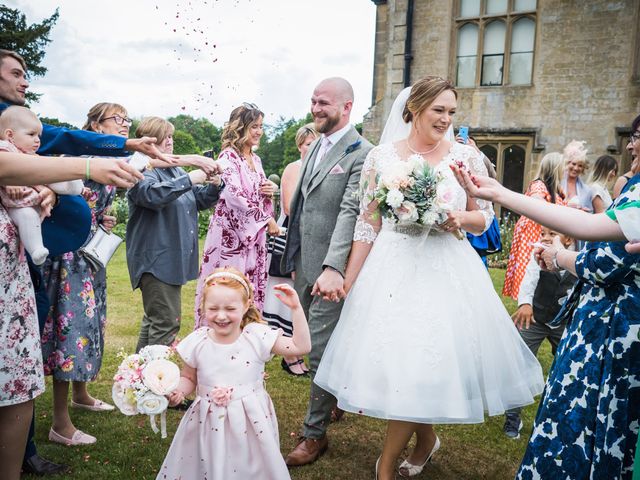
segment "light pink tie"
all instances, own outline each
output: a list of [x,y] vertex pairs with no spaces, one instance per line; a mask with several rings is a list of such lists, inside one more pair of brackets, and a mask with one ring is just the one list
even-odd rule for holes
[[318,169],[320,164],[321,164],[322,160],[326,153],[331,147],[331,141],[324,135],[321,139],[321,144],[319,148],[318,152],[315,158],[314,171]]

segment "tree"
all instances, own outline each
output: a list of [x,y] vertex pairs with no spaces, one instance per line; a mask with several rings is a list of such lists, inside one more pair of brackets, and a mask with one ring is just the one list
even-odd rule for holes
[[264,170],[267,176],[275,173],[281,176],[284,169],[288,164],[299,159],[300,155],[295,142],[295,136],[299,128],[309,122],[311,118],[309,114],[303,119],[296,120],[292,118],[288,119],[280,118],[275,125],[266,125],[265,130],[266,134],[257,153],[261,158]]
[[174,154],[189,154],[198,153],[198,147],[192,135],[187,132],[180,130],[175,130],[173,136]]
[[56,118],[46,117],[39,117],[41,123],[59,127],[62,127],[74,130],[75,130],[79,129],[77,127],[69,123],[61,121],[60,120]]
[[[0,48],[14,51],[20,54],[25,60],[30,75],[37,77],[44,76],[48,69],[41,64],[45,55],[45,48],[50,41],[49,35],[59,16],[58,9],[48,18],[39,23],[28,25],[24,14],[16,9],[12,9],[4,5],[0,5]],[[32,92],[27,92],[27,100],[34,101],[40,96]]]
[[209,150],[213,150],[214,154],[219,154],[221,146],[221,138],[222,130],[214,125],[208,120],[204,118],[196,119],[188,115],[182,114],[167,119],[175,126],[176,130],[181,130],[190,134],[195,142],[198,151],[201,152]]

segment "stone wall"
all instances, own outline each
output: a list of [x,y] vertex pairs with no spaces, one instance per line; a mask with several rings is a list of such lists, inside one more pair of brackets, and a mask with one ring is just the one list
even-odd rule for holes
[[[540,155],[559,150],[572,139],[586,140],[592,161],[601,154],[614,153],[621,159],[626,143],[622,138],[634,117],[640,113],[640,32],[640,0],[587,0],[581,1],[537,0],[536,37],[532,86],[459,88],[459,106],[455,123],[469,125],[475,130],[499,132],[518,131],[536,131],[535,143],[541,147],[527,163],[533,171]],[[378,7],[375,78],[373,97],[375,102],[364,122],[364,134],[375,142],[378,138],[393,100],[402,87],[407,0],[378,1]],[[455,40],[454,1],[414,0],[414,10],[411,82],[429,74],[455,78]],[[387,55],[377,54],[384,49],[385,41]]]

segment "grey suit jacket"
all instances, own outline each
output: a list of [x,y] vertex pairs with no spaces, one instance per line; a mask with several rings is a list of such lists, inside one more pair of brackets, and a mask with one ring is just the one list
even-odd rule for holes
[[[361,172],[366,155],[373,146],[352,127],[325,155],[317,169],[313,172],[313,167],[320,144],[319,139],[311,145],[303,163],[300,178],[292,199],[287,237],[287,243],[283,257],[282,266],[286,272],[296,271],[296,275],[303,275],[308,284],[313,284],[321,273],[324,266],[329,266],[344,274],[347,260],[350,252],[356,220],[359,213],[359,201],[357,197]],[[296,265],[296,258],[300,259],[301,265]]]

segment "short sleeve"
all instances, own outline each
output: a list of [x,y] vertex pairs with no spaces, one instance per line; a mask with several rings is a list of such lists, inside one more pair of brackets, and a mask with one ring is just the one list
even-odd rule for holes
[[250,344],[256,353],[259,359],[265,362],[265,363],[271,359],[273,346],[277,340],[283,333],[282,329],[273,329],[267,325],[253,322],[246,326],[243,330],[243,334]]
[[536,180],[531,183],[527,192],[527,196],[534,196],[543,197],[546,201],[550,201],[551,199],[550,195],[548,191],[544,182],[540,180]]
[[635,241],[638,240],[638,232],[640,229],[640,209],[640,202],[639,200],[628,202],[623,204],[614,209],[611,209],[605,212],[608,217],[617,222],[618,222],[626,238],[631,241]]
[[199,346],[205,341],[207,337],[208,327],[203,327],[194,331],[176,345],[176,350],[183,360],[189,367],[197,369],[197,351],[199,350]]

